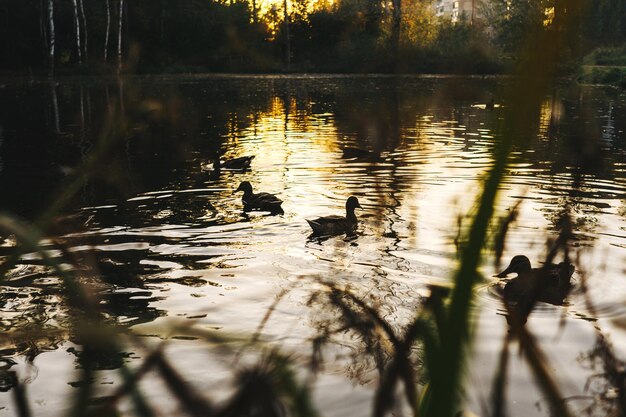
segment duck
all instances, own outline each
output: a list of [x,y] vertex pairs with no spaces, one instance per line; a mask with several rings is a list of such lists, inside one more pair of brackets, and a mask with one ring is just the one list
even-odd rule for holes
[[355,196],[350,196],[346,202],[346,216],[333,215],[321,217],[310,220],[306,220],[312,229],[315,236],[328,236],[344,234],[352,234],[356,229],[358,222],[355,212],[355,208],[362,208],[358,200]]
[[227,170],[246,170],[250,168],[251,162],[255,157],[254,154],[250,156],[245,156],[221,161],[218,159],[216,159],[216,163],[218,163],[221,168]]
[[540,268],[532,268],[530,261],[525,255],[516,255],[512,259],[507,268],[494,277],[504,278],[513,273],[517,273],[517,277],[510,280],[506,283],[503,289],[503,296],[508,301],[528,303],[534,303],[534,301],[541,301],[555,305],[562,305],[572,287],[571,278],[575,270],[575,266],[568,262],[562,262],[558,264],[547,264]]
[[221,160],[220,161],[219,156],[214,159],[212,163],[203,164],[202,169],[208,171],[219,172],[221,169],[233,171],[244,171],[250,168],[251,162],[255,157],[254,155],[250,156],[245,156],[231,159]]
[[264,192],[253,194],[253,188],[250,182],[246,181],[242,181],[235,192],[243,192],[242,201],[245,212],[255,210],[264,211],[268,211],[274,214],[282,214],[283,210],[281,206],[282,202],[278,197],[272,194]]

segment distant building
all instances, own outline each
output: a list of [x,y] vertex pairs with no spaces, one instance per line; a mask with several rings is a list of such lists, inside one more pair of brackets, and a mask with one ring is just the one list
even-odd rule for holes
[[435,0],[434,4],[436,16],[450,19],[453,23],[458,21],[462,18],[463,14],[468,21],[473,22],[481,17],[479,12],[481,4],[484,0]]

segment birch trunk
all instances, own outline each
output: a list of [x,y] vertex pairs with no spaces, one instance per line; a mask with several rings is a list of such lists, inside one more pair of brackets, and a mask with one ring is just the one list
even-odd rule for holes
[[104,62],[107,63],[108,53],[108,48],[110,29],[111,18],[110,7],[110,0],[106,0],[106,14],[107,18],[106,29],[104,47]]
[[122,67],[122,36],[123,16],[124,0],[119,0],[119,7],[118,30],[118,43],[117,47],[118,63],[118,74],[121,73]]
[[83,50],[85,61],[85,63],[88,63],[88,36],[87,23],[85,13],[84,11],[83,0],[78,0],[78,3],[82,22],[83,34]]
[[55,38],[54,15],[54,0],[48,0],[48,15],[49,37],[49,48],[48,52],[49,58],[49,75],[51,78],[54,74],[55,48]]
[[79,14],[78,9],[77,0],[72,0],[73,5],[74,9],[74,22],[76,41],[76,45],[79,65],[82,65],[82,54],[81,50],[80,29]]

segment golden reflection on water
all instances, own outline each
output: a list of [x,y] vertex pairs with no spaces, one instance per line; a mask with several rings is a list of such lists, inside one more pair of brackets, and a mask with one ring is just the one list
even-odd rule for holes
[[[348,287],[379,307],[389,321],[399,325],[414,313],[431,283],[447,283],[455,267],[459,217],[466,227],[497,141],[496,129],[505,107],[486,110],[483,84],[463,95],[441,80],[405,90],[378,81],[353,88],[346,81],[347,91],[321,83],[305,93],[293,86],[251,88],[258,99],[238,106],[228,94],[217,104],[199,96],[190,104],[203,120],[215,124],[215,130],[189,132],[218,147],[226,158],[255,155],[250,171],[209,174],[201,168],[216,156],[204,142],[192,145],[192,157],[163,183],[121,201],[103,201],[80,212],[91,219],[88,232],[71,235],[76,253],[94,251],[108,284],[104,306],[112,317],[142,335],[160,334],[171,320],[191,320],[199,326],[237,334],[253,334],[269,306],[283,289],[290,289],[264,328],[263,340],[299,354],[306,354],[317,323],[324,314],[323,307],[306,305],[320,278]],[[538,114],[540,146],[517,148],[512,156],[509,175],[502,185],[498,213],[503,214],[521,199],[520,214],[508,238],[504,258],[526,253],[536,265],[545,255],[546,239],[554,235],[558,216],[564,206],[570,207],[577,225],[575,248],[581,248],[580,265],[592,281],[591,296],[601,300],[598,310],[609,318],[625,316],[620,304],[626,297],[621,268],[626,244],[624,217],[625,182],[619,170],[623,149],[609,149],[617,170],[613,177],[595,171],[578,176],[559,141],[569,122],[563,102],[572,98],[547,97]],[[348,357],[361,351],[360,341],[346,337],[330,350],[339,358],[330,365],[320,390],[332,403],[345,399],[353,407],[333,415],[365,413],[375,370],[371,364],[354,364]],[[585,313],[581,293],[573,293],[568,307],[542,306],[528,323],[546,341],[552,340],[564,315],[568,329],[558,342],[544,348],[568,368],[574,380],[582,380],[588,373],[570,364],[591,339],[582,337],[589,324],[580,320]],[[506,328],[497,294],[489,290],[492,260],[487,259],[484,266],[486,285],[478,289],[479,308],[474,381],[491,380],[496,353]],[[307,238],[311,230],[304,219],[329,214],[343,214],[345,201],[349,195],[357,195],[362,205],[358,238],[350,240],[342,236],[322,241]],[[242,214],[240,195],[231,194],[241,181],[250,181],[257,191],[276,193],[283,201],[284,215]],[[207,384],[204,344],[177,340],[169,346],[173,357],[195,382]],[[520,369],[510,390],[520,392],[518,412],[537,399],[522,388],[531,378]],[[47,393],[54,373],[42,371],[32,388]],[[346,157],[343,152],[351,147],[371,151],[364,157]],[[144,169],[151,175],[152,165]]]

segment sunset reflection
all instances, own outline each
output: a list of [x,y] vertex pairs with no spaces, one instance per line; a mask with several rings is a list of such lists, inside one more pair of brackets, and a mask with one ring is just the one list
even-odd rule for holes
[[[313,292],[327,293],[329,284],[345,288],[373,305],[386,320],[405,326],[435,288],[448,288],[485,178],[494,164],[494,152],[502,138],[501,122],[507,107],[485,108],[485,94],[499,86],[478,79],[460,98],[455,79],[413,79],[400,86],[392,79],[344,78],[302,79],[298,82],[280,77],[253,77],[248,80],[206,80],[180,85],[176,106],[191,119],[182,132],[172,133],[169,123],[178,119],[158,119],[150,130],[140,122],[129,141],[114,149],[119,179],[126,179],[126,193],[87,193],[94,185],[88,182],[77,200],[76,213],[57,221],[66,250],[98,272],[102,281],[96,286],[102,309],[111,322],[145,336],[160,334],[177,320],[225,333],[253,334],[267,311],[280,299],[262,332],[265,342],[305,355],[312,337],[335,322],[325,303],[308,301]],[[529,329],[538,321],[558,322],[564,313],[569,327],[583,328],[578,317],[587,316],[578,287],[583,272],[592,283],[588,293],[599,300],[598,314],[620,315],[626,294],[620,287],[620,262],[605,264],[602,270],[585,270],[578,265],[601,264],[610,257],[620,260],[625,238],[609,231],[624,228],[622,150],[607,147],[589,155],[606,157],[605,166],[616,171],[612,180],[594,165],[573,168],[571,150],[563,144],[564,137],[579,134],[579,126],[566,117],[568,112],[600,111],[620,126],[615,105],[597,107],[598,92],[576,105],[576,92],[567,91],[544,99],[538,113],[538,135],[515,145],[496,207],[496,216],[506,216],[514,206],[518,214],[504,241],[504,259],[523,253],[538,266],[546,255],[546,243],[562,232],[564,215],[571,219],[576,267],[572,291],[559,309],[539,304],[528,318]],[[324,351],[339,358],[329,366],[339,378],[323,389],[326,396],[342,386],[348,396],[367,390],[382,364],[370,358],[361,338],[345,333],[334,335]],[[508,331],[492,258],[481,264],[483,279],[474,291],[482,307],[476,316],[482,333],[490,333],[476,343],[478,361],[494,357],[495,343]],[[23,327],[34,313],[63,328],[66,318],[54,310],[51,300],[59,300],[59,279],[46,270],[29,284],[36,289],[18,303],[25,312],[5,321],[7,329]],[[355,234],[314,239],[306,219],[345,214],[346,199],[354,194],[364,209],[356,211],[358,226]],[[244,210],[240,194],[232,194],[243,181],[250,181],[255,191],[275,194],[282,202],[283,214]],[[193,368],[202,359],[197,340],[183,336],[170,349],[181,354],[181,365]],[[253,155],[249,168],[237,170],[207,168],[218,158],[225,160]],[[127,86],[125,109],[132,115],[132,100],[155,100],[153,92]],[[38,204],[33,199],[8,188],[13,204]],[[578,345],[558,346],[560,356],[577,357]],[[104,355],[97,366],[110,367],[119,363],[121,357]],[[55,340],[39,339],[34,342],[42,350],[53,349]],[[40,264],[40,255],[26,254],[22,262]],[[81,358],[74,349],[63,359],[80,364]],[[73,344],[71,336],[62,331],[56,343]],[[76,152],[77,142],[66,142],[68,155]],[[483,378],[494,370],[490,361],[483,374],[472,377]],[[37,383],[46,384],[51,375],[44,372]],[[244,99],[231,93],[235,90],[247,93]],[[358,387],[347,390],[344,378]],[[550,338],[550,326],[539,332]],[[67,124],[65,131],[84,128]],[[603,140],[604,147],[616,142]],[[8,252],[13,244],[0,247]]]

